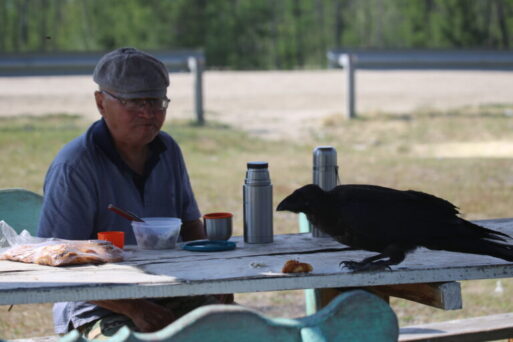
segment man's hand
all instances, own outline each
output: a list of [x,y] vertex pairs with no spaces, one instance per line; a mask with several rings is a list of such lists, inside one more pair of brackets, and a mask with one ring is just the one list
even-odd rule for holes
[[181,233],[183,241],[188,241],[205,239],[207,238],[205,232],[203,224],[203,222],[199,219],[191,221],[183,221],[182,226]]
[[160,330],[164,328],[175,320],[176,320],[176,316],[170,310],[152,302],[144,300],[143,303],[138,303],[135,311],[130,317],[140,332],[154,332]]
[[147,300],[133,299],[135,300],[115,300],[91,301],[90,303],[94,304],[119,314],[125,315],[131,319],[139,332],[154,332],[162,329],[174,321],[176,317],[172,311],[159,305]]

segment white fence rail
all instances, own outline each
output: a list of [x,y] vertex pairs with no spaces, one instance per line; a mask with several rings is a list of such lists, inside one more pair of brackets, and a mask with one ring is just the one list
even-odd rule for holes
[[[0,54],[0,77],[5,76],[57,75],[74,74],[92,74],[95,66],[104,53],[85,53],[46,53]],[[170,72],[190,72],[194,74],[194,107],[198,124],[204,124],[203,91],[203,73],[205,65],[205,58],[203,53],[199,51],[159,51],[161,52],[150,52],[165,64]]]
[[343,50],[331,50],[327,52],[328,63],[329,67],[334,68],[342,67],[345,71],[346,92],[346,105],[345,116],[350,119],[355,118],[357,114],[355,98],[356,86],[355,73],[356,69],[440,69],[467,70],[471,69],[480,70],[513,70],[513,51],[499,51],[465,50],[450,51],[440,50],[399,50],[391,51]]

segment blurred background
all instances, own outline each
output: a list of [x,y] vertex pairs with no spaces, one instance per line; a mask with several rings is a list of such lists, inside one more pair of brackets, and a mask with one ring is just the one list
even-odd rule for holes
[[468,48],[509,49],[513,43],[512,18],[513,3],[509,0],[362,0],[278,0],[175,0],[171,1],[155,0],[87,0],[3,0],[0,4],[0,52],[99,51],[111,50],[121,46],[131,45],[150,50],[198,48],[204,50],[210,69],[284,69],[321,68],[326,65],[326,50],[339,47],[364,48],[425,48],[429,49]]
[[[462,216],[472,220],[513,216],[513,49],[513,0],[208,0],[2,0],[0,10],[0,188],[22,187],[42,194],[44,176],[51,161],[64,144],[82,133],[98,116],[93,100],[92,67],[103,53],[122,46],[133,46],[169,59],[171,85],[167,95],[172,99],[165,128],[182,146],[201,212],[230,211],[234,213],[234,235],[242,235],[242,184],[247,161],[268,160],[276,204],[293,189],[312,181],[312,151],[316,146],[331,145],[337,149],[342,183],[364,183],[425,191],[450,200],[462,210]],[[446,312],[398,299],[391,303],[402,325],[512,311],[513,281],[507,279],[463,282],[464,309]],[[0,306],[0,338],[17,338],[53,334],[50,304]],[[274,317],[296,317],[304,315],[303,291],[237,294],[236,301]],[[298,232],[296,214],[275,213],[275,234]],[[354,57],[354,71],[341,66],[339,57],[347,53]],[[349,101],[354,101],[355,117],[347,119]],[[353,84],[348,78],[353,71]],[[191,55],[197,64],[191,65]]]

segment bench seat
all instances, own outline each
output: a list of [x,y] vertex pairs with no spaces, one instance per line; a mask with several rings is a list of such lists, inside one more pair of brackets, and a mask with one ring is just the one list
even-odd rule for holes
[[462,342],[507,339],[513,337],[513,313],[507,313],[505,314],[499,314],[463,319],[403,327],[400,331],[399,341],[403,342],[416,341],[414,342],[425,341],[457,341]]

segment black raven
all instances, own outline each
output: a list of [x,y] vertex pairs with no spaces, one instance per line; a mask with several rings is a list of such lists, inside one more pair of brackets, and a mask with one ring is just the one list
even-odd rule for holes
[[361,271],[382,269],[401,263],[407,254],[422,246],[434,250],[440,250],[487,255],[513,262],[513,246],[498,242],[510,237],[504,233],[488,229],[468,221],[458,216],[458,208],[448,201],[426,193],[411,190],[403,191],[379,186],[362,184],[340,185],[329,191],[324,191],[318,185],[310,184],[296,190],[278,205],[277,211],[304,212],[309,221],[319,229],[332,236],[335,240],[352,248],[378,252],[379,254],[366,258],[360,262],[346,261],[340,263],[354,271]]

